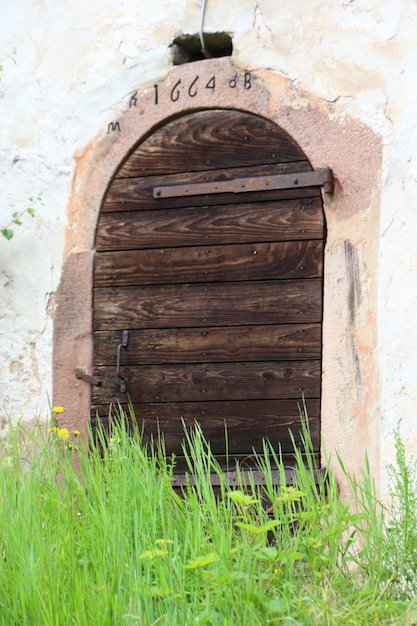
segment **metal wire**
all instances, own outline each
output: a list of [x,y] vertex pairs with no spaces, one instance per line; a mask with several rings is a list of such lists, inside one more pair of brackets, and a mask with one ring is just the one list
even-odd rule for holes
[[201,47],[203,54],[206,51],[204,37],[203,29],[204,25],[204,21],[206,5],[206,0],[202,0],[201,18],[200,23],[200,33],[199,31]]

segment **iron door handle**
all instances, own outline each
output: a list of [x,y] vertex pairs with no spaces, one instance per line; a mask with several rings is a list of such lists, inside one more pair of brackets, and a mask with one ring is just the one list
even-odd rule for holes
[[123,330],[122,335],[122,341],[117,347],[116,371],[116,374],[120,381],[120,392],[125,394],[126,390],[126,380],[122,377],[120,373],[121,359],[121,348],[127,348],[129,335],[128,330]]

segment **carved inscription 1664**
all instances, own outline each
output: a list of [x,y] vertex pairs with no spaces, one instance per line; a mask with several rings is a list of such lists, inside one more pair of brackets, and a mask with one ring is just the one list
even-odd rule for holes
[[[236,73],[227,81],[221,80],[214,74],[208,78],[196,74],[192,80],[188,81],[179,78],[172,87],[158,84],[154,84],[153,89],[152,102],[154,106],[158,106],[164,103],[180,103],[185,100],[192,99],[205,92],[209,92],[214,93],[220,90],[237,90],[242,89],[246,91],[251,89],[253,85],[251,72],[247,71],[241,73]],[[110,122],[107,127],[107,133],[118,132],[122,132],[120,122]],[[138,106],[138,97],[137,91],[129,98],[129,109]]]

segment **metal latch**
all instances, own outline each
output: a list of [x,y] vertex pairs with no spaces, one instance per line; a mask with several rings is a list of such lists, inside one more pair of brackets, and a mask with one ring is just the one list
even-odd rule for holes
[[232,192],[230,193],[239,193],[259,191],[291,189],[304,187],[323,186],[326,193],[333,193],[334,189],[334,182],[332,168],[326,168],[307,172],[302,172],[298,173],[248,177],[244,178],[236,178],[231,180],[160,186],[153,188],[153,198],[161,198],[211,194]]
[[125,394],[126,390],[126,380],[120,375],[121,355],[121,349],[128,347],[128,341],[129,335],[128,330],[122,330],[122,341],[117,347],[116,374],[120,381],[120,392]]
[[92,375],[85,373],[82,369],[78,368],[74,371],[76,378],[81,379],[85,381],[93,386],[101,386],[103,382],[96,377]]

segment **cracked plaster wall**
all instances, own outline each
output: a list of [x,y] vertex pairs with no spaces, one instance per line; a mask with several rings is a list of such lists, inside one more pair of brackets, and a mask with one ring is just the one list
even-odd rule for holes
[[[345,128],[347,134],[355,132],[350,122],[356,119],[359,145],[361,128],[368,127],[376,140],[368,155],[352,153],[352,158],[365,163],[382,146],[382,165],[377,179],[369,177],[370,193],[367,209],[356,213],[352,208],[359,177],[367,177],[366,167],[342,180],[343,212],[327,212],[330,239],[326,254],[331,273],[327,280],[327,292],[336,298],[325,321],[329,342],[341,341],[340,353],[325,352],[324,410],[329,430],[334,423],[332,446],[345,452],[355,445],[358,457],[374,439],[374,468],[381,494],[387,490],[383,466],[393,458],[391,430],[399,418],[409,451],[417,451],[414,411],[416,403],[417,337],[415,314],[417,299],[417,268],[415,247],[417,188],[417,102],[415,92],[417,5],[412,0],[320,0],[300,1],[207,0],[205,30],[230,32],[234,47],[232,62],[237,69],[255,71],[268,82],[272,96],[270,114],[279,118],[279,96],[295,111],[287,126],[296,136],[305,110],[325,116],[341,131],[325,166],[336,163]],[[198,32],[201,4],[199,0],[154,0],[151,12],[147,3],[128,0],[79,1],[5,0],[0,9],[0,62],[3,66],[0,87],[1,134],[0,139],[1,227],[6,223],[10,214],[28,205],[28,197],[41,193],[43,204],[36,205],[36,218],[27,217],[11,242],[0,240],[1,356],[1,421],[10,416],[30,419],[38,412],[45,416],[52,391],[52,334],[56,295],[65,257],[79,245],[71,216],[71,198],[76,160],[119,113],[132,92],[162,80],[172,67],[168,45],[178,33]],[[304,134],[303,149],[313,161],[320,153],[320,136]],[[337,302],[340,286],[347,302]]]

